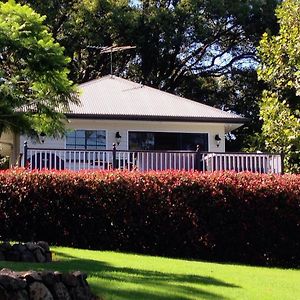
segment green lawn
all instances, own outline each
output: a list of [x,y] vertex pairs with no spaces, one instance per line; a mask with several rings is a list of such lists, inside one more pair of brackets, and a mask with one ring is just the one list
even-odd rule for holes
[[210,299],[214,300],[231,299],[252,299],[293,300],[300,299],[300,270],[295,270],[242,266],[242,265],[223,264],[192,261],[109,252],[92,251],[58,247],[53,247],[55,263],[47,264],[28,264],[22,263],[0,262],[0,267],[11,268],[15,270],[36,269],[48,269],[64,271],[80,270],[89,273],[88,281],[94,293],[98,294],[106,300],[136,299],[145,300],[156,299],[160,300],[191,299]]

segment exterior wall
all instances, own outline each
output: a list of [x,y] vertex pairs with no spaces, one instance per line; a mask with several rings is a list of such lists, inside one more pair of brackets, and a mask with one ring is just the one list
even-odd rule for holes
[[3,156],[9,156],[10,158],[10,165],[16,164],[15,163],[17,158],[16,153],[17,153],[16,149],[15,136],[12,132],[8,131],[5,131],[0,137],[0,154]]
[[[111,150],[113,142],[115,144],[115,134],[118,130],[122,138],[120,144],[117,148],[119,150],[128,150],[128,131],[146,131],[169,132],[196,133],[208,133],[208,148],[210,152],[225,152],[225,141],[224,137],[225,133],[225,124],[219,123],[190,123],[170,122],[148,121],[133,121],[111,120],[98,120],[76,119],[71,119],[67,126],[68,128],[73,129],[102,130],[106,130],[106,148]],[[61,139],[46,138],[44,143],[38,143],[23,136],[20,137],[21,153],[22,151],[22,146],[25,140],[28,140],[28,147],[41,148],[65,148],[65,138]],[[219,147],[216,146],[215,137],[218,133],[222,140]]]
[[46,138],[44,142],[45,143],[42,143],[33,139],[29,138],[26,136],[20,136],[20,152],[23,152],[23,146],[25,141],[27,141],[28,145],[28,147],[37,148],[42,148],[46,149],[53,148],[59,148],[64,149],[65,147],[65,138]]

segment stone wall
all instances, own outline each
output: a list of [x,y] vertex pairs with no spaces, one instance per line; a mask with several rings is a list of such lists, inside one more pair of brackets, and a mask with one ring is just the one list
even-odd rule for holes
[[18,243],[11,245],[10,243],[6,242],[0,244],[0,260],[13,261],[30,262],[34,262],[43,263],[52,261],[52,255],[48,243],[41,241],[35,243],[31,242],[25,243]]
[[86,280],[87,275],[78,271],[71,273],[64,273],[49,271],[35,272],[37,271],[15,272],[8,269],[2,269],[0,272],[0,299],[3,300],[49,300],[97,300],[91,293],[90,289]]

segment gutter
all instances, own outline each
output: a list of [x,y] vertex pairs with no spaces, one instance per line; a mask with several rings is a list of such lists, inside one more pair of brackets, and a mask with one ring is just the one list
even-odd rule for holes
[[126,115],[104,114],[78,114],[66,113],[65,116],[70,119],[82,119],[105,120],[128,120],[147,121],[151,121],[184,122],[190,122],[213,123],[219,123],[242,124],[250,122],[250,119],[242,117],[236,118],[222,118],[200,117],[187,117],[165,116],[158,116],[134,115]]

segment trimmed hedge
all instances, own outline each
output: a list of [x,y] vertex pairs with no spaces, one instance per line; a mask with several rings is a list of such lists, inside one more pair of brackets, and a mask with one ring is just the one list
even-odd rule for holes
[[300,175],[285,175],[281,176],[246,173],[223,172],[207,173],[170,171],[145,173],[116,171],[112,172],[28,171],[18,169],[0,172],[0,239],[24,241],[33,240],[45,240],[52,244],[95,249],[108,249],[171,256],[252,263],[256,264],[300,266]]

